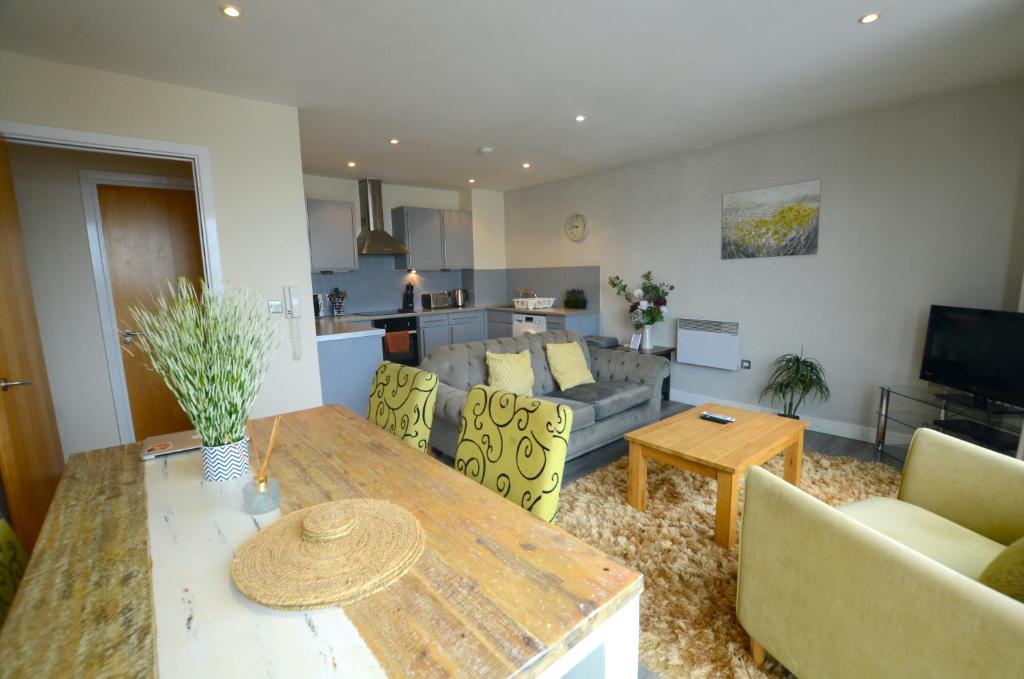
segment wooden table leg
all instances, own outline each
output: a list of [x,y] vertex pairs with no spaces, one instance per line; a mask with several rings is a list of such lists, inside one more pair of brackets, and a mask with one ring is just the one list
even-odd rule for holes
[[731,549],[736,546],[737,536],[737,508],[739,484],[739,477],[734,473],[719,471],[717,475],[717,492],[715,538],[716,543],[726,549]]
[[793,485],[799,487],[802,473],[804,431],[800,430],[797,435],[795,441],[784,450],[784,479]]
[[643,454],[643,449],[641,445],[630,442],[629,447],[629,470],[628,503],[641,511],[646,511],[647,495],[647,461]]

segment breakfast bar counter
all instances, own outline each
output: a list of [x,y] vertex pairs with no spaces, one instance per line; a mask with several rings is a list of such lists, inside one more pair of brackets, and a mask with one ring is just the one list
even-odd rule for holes
[[[559,677],[603,649],[603,677],[636,677],[642,576],[428,456],[416,451],[343,407],[333,405],[285,415],[270,475],[280,481],[281,509],[253,517],[242,511],[242,480],[214,484],[203,480],[199,452],[139,462],[137,444],[73,455],[68,463],[16,599],[0,637],[0,664],[6,676],[120,676],[203,677],[207,676],[400,677],[406,676]],[[423,527],[425,547],[412,569],[386,589],[342,608],[292,612],[267,609],[248,600],[231,584],[232,557],[246,539],[288,512],[323,502],[359,498],[387,499],[411,512]],[[253,423],[256,439],[265,442],[272,422],[262,419]]]

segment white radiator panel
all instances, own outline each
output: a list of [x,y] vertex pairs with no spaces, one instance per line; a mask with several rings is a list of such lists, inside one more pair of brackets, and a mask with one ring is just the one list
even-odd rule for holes
[[740,366],[739,323],[735,322],[692,319],[681,319],[677,321],[676,361],[681,363],[730,370],[738,370]]

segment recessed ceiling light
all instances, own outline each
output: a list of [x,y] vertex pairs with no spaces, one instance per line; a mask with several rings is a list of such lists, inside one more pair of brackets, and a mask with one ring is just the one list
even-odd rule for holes
[[525,162],[521,164],[524,169],[529,169],[531,166],[532,165],[528,162]]
[[586,116],[585,116],[581,114],[575,116],[575,121],[578,122],[583,122],[586,120]]
[[472,184],[476,182],[475,178],[469,178],[468,181],[468,183]]
[[393,139],[390,139],[390,144],[395,145],[399,144],[399,139],[395,138],[391,138]]
[[356,167],[357,163],[354,161],[349,161],[347,164],[348,167],[352,168]]
[[221,12],[226,16],[232,18],[236,18],[240,17],[241,13],[238,7],[231,5],[225,5],[221,7]]
[[874,23],[880,19],[880,13],[876,12],[872,12],[863,16],[858,19],[858,22],[865,25]]

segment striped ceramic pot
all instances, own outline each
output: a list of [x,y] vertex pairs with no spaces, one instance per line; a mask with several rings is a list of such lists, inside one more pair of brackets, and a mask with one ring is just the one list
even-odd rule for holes
[[202,451],[204,478],[209,481],[219,482],[243,477],[250,473],[249,456],[249,438],[245,437],[240,441],[219,446],[203,446]]

